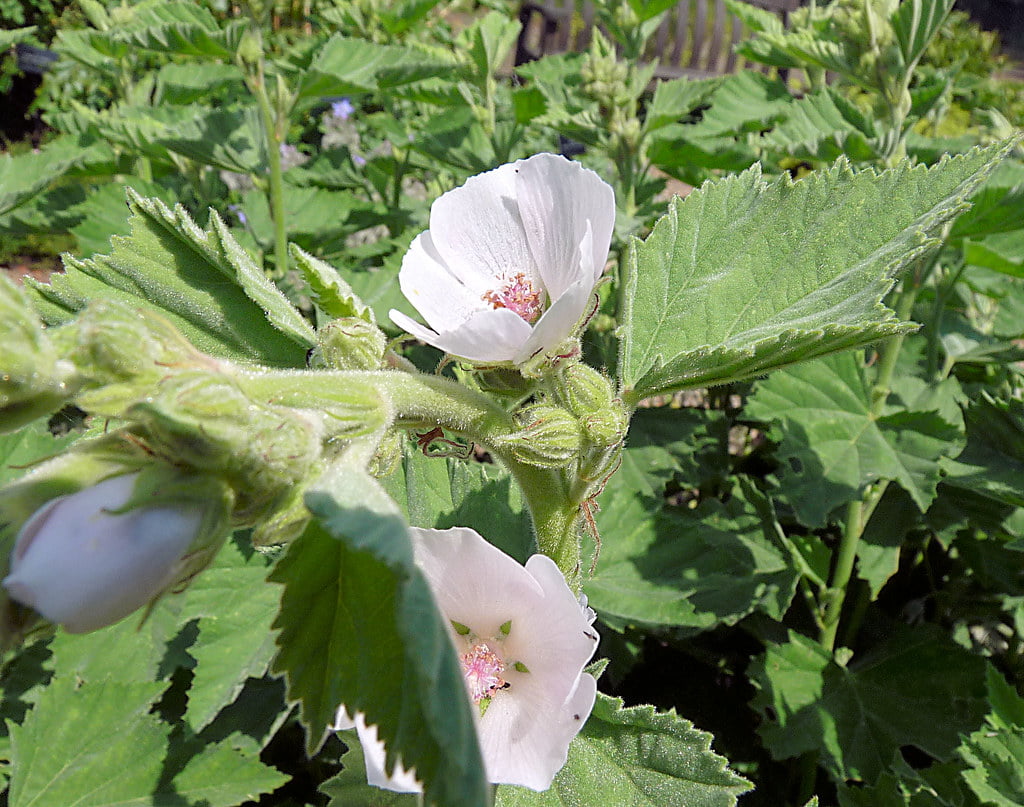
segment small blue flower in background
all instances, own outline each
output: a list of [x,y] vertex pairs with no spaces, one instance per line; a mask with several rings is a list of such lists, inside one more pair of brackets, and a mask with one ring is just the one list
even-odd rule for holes
[[351,158],[354,165],[358,167],[361,167],[365,165],[367,161],[364,157],[358,154],[353,154]]
[[344,120],[348,119],[355,109],[349,98],[346,97],[331,103],[331,113],[333,117],[340,120]]
[[228,210],[235,214],[240,224],[244,226],[247,224],[247,218],[244,212],[242,211],[240,206],[236,204],[228,204]]

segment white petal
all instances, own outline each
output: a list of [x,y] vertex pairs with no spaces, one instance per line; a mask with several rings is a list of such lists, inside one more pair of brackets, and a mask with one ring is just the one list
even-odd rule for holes
[[[516,195],[523,224],[541,278],[551,299],[559,298],[567,288],[580,279],[584,266],[593,272],[592,281],[599,277],[605,266],[614,225],[615,213],[614,190],[594,172],[584,168],[580,164],[552,154],[540,154],[515,164],[517,172]],[[581,264],[578,251],[586,235],[589,221],[592,237],[588,259]]]
[[492,283],[497,279],[523,273],[530,279],[539,279],[517,204],[515,164],[506,164],[494,170],[472,177],[463,185],[444,194],[432,204],[430,216],[430,232],[437,253],[451,272],[471,288],[477,288],[477,283]]
[[523,566],[488,542],[472,529],[460,527],[443,530],[422,529],[413,527],[411,531],[417,564],[424,573],[440,609],[446,617],[470,628],[479,636],[487,638],[497,636],[502,625],[513,619],[513,627],[524,607],[543,608],[543,590],[541,585]]
[[501,693],[494,700],[481,720],[480,737],[488,778],[491,782],[519,785],[538,791],[547,790],[567,759],[569,745],[589,717],[596,697],[596,680],[588,674],[581,674],[565,700],[551,709],[547,704],[533,703],[510,691]]
[[532,331],[512,359],[514,363],[521,364],[540,352],[546,352],[556,347],[567,338],[587,311],[594,284],[590,278],[583,277],[568,288],[551,306],[534,325]]
[[435,332],[420,325],[400,312],[393,310],[389,314],[393,322],[418,338],[450,354],[479,363],[491,363],[510,362],[519,352],[531,333],[530,324],[508,309],[487,309],[475,313],[452,329]]
[[364,756],[367,780],[370,785],[397,792],[422,792],[422,784],[416,779],[414,770],[405,770],[400,761],[396,763],[392,774],[388,777],[385,767],[386,746],[378,737],[377,726],[367,725],[363,713],[356,713],[354,724],[356,728]]
[[493,308],[483,300],[483,294],[494,289],[492,285],[480,286],[478,277],[475,281],[477,285],[469,287],[451,273],[437,254],[433,245],[430,232],[426,231],[416,237],[404,257],[399,275],[399,282],[403,294],[434,330],[450,330],[467,319],[472,312]]

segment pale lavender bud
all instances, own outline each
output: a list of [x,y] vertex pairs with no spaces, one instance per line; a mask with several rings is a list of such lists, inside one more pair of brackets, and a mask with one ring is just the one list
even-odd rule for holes
[[352,160],[353,164],[358,167],[364,167],[367,161],[366,158],[358,154],[352,154]]
[[12,598],[31,607],[52,622],[62,624],[71,634],[90,631],[113,624],[149,602],[178,579],[181,561],[199,531],[204,514],[201,508],[189,509],[164,506],[136,507],[122,513],[115,513],[130,501],[139,474],[128,474],[110,478],[73,494],[53,499],[38,510],[21,529],[10,562],[11,571],[2,582]]

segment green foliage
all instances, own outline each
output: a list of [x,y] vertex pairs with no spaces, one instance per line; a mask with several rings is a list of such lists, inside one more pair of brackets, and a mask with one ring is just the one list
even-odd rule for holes
[[725,760],[710,750],[711,737],[672,713],[659,713],[651,707],[623,707],[622,701],[599,694],[594,710],[586,726],[570,747],[569,759],[549,791],[539,794],[522,788],[507,786],[498,787],[495,807],[579,807],[605,801],[618,804],[652,804],[694,807],[734,807],[737,797],[749,789],[749,782],[727,769]]
[[673,205],[643,244],[633,243],[626,263],[620,372],[627,397],[634,402],[652,394],[743,379],[777,366],[860,345],[906,329],[881,303],[897,272],[936,245],[935,233],[963,207],[964,201],[999,158],[1000,150],[987,150],[946,161],[932,169],[901,167],[875,176],[874,172],[854,173],[843,163],[799,182],[765,182],[757,169],[706,187]]

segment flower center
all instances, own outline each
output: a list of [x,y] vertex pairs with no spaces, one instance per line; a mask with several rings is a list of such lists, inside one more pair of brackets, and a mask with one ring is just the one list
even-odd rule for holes
[[491,698],[495,692],[506,687],[507,683],[502,676],[506,668],[505,662],[484,643],[474,645],[470,651],[459,656],[464,676],[474,702],[479,704],[482,700]]
[[535,322],[541,314],[543,309],[543,292],[537,290],[529,279],[522,273],[518,273],[510,279],[505,281],[503,286],[497,291],[489,291],[482,295],[482,299],[490,304],[496,309],[507,308],[529,323]]

